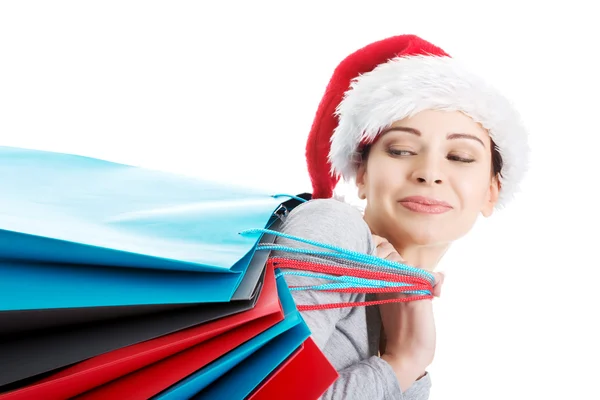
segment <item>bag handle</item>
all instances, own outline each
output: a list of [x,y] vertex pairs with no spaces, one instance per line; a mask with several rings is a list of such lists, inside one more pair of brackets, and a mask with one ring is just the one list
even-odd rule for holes
[[[406,302],[433,298],[432,294],[432,287],[430,283],[421,279],[408,276],[399,276],[397,275],[387,276],[383,273],[344,267],[333,266],[285,258],[270,258],[268,262],[275,270],[278,275],[285,275],[285,272],[281,272],[279,268],[286,268],[332,274],[346,274],[350,273],[359,277],[368,276],[396,281],[396,285],[387,282],[387,287],[362,287],[358,286],[340,287],[323,287],[318,290],[326,291],[352,293],[404,293],[413,295],[382,300],[359,302],[348,302],[324,304],[304,305],[297,305],[298,311],[306,311],[338,308],[367,306],[398,302]],[[290,290],[297,290],[296,287],[290,287]]]
[[[251,229],[239,233],[243,235],[264,234],[270,234],[329,250],[323,251],[289,247],[280,245],[268,244],[258,245],[256,251],[277,251],[350,261],[359,267],[342,267],[281,257],[270,258],[268,262],[277,270],[277,276],[286,275],[294,275],[325,279],[336,282],[310,286],[290,287],[290,290],[310,290],[355,293],[404,293],[408,295],[391,299],[361,302],[306,305],[297,305],[298,311],[305,311],[338,308],[376,305],[397,302],[406,302],[432,298],[434,278],[432,274],[427,271],[412,267],[408,265],[322,243],[267,229]],[[281,267],[293,271],[280,271]]]
[[309,255],[338,258],[359,263],[377,267],[381,267],[407,275],[418,277],[428,280],[433,286],[434,280],[434,276],[427,271],[401,263],[392,261],[375,256],[345,249],[340,247],[298,237],[284,233],[267,229],[249,229],[240,233],[241,235],[268,234],[330,250],[328,252],[270,244],[259,244],[256,248],[256,250],[278,251]]

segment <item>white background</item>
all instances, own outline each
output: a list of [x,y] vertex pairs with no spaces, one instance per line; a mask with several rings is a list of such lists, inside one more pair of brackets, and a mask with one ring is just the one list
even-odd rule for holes
[[442,298],[435,301],[439,337],[437,357],[430,370],[434,384],[431,399],[598,399],[599,345],[598,312],[598,192],[600,63],[597,52],[600,35],[594,6],[582,1],[545,2],[421,1],[339,1],[267,2],[105,1],[0,2],[0,144],[73,153],[290,193],[311,191],[304,158],[305,141],[317,106],[335,65],[346,55],[369,42],[400,33],[415,33],[438,45],[501,88],[521,110],[531,132],[532,167],[519,197],[505,210],[478,224],[470,236],[454,245],[440,267],[449,273]]

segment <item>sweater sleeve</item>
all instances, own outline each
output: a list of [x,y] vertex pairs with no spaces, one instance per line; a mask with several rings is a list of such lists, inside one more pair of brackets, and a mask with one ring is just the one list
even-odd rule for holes
[[[367,254],[371,254],[373,250],[373,242],[370,230],[359,211],[353,207],[337,200],[311,200],[299,206],[291,212],[281,228],[281,232],[319,242],[324,243]],[[361,399],[377,400],[381,399],[426,400],[429,396],[430,381],[428,374],[415,383],[403,393],[392,367],[382,359],[375,355],[367,359],[359,361],[339,371],[339,377],[323,395],[321,400]],[[349,316],[351,308],[336,308],[303,312],[302,316],[310,329],[312,338],[321,350],[325,348],[329,340],[337,328],[338,323]],[[292,291],[296,304],[324,304],[356,301],[360,294],[314,291]],[[286,283],[291,286],[307,286],[326,282],[319,279],[293,275],[286,275]],[[313,256],[274,252],[273,257],[299,258],[310,261],[326,261]],[[276,243],[287,246],[323,250],[285,238],[278,238]]]
[[431,386],[431,382],[429,374],[427,374],[417,381],[412,384],[406,391],[402,392],[395,374],[391,366],[384,360],[376,356],[373,356],[368,359],[359,362],[338,372],[340,376],[328,389],[322,396],[320,400],[332,400],[345,399],[354,400],[377,399],[422,400],[428,400]]

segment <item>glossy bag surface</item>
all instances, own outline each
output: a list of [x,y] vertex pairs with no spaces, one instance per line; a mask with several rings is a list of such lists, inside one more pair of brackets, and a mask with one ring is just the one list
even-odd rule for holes
[[243,230],[267,226],[280,201],[266,193],[142,168],[74,155],[0,146],[0,181],[3,185],[0,202],[0,258],[56,263],[216,272],[233,269],[240,271],[245,270],[243,258],[254,249],[257,240],[237,234]]

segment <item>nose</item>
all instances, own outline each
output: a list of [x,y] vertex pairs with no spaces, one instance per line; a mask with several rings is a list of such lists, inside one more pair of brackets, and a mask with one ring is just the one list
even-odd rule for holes
[[440,164],[430,157],[424,157],[415,167],[412,174],[412,180],[417,183],[423,185],[430,185],[430,186],[442,184],[444,181],[442,169]]

